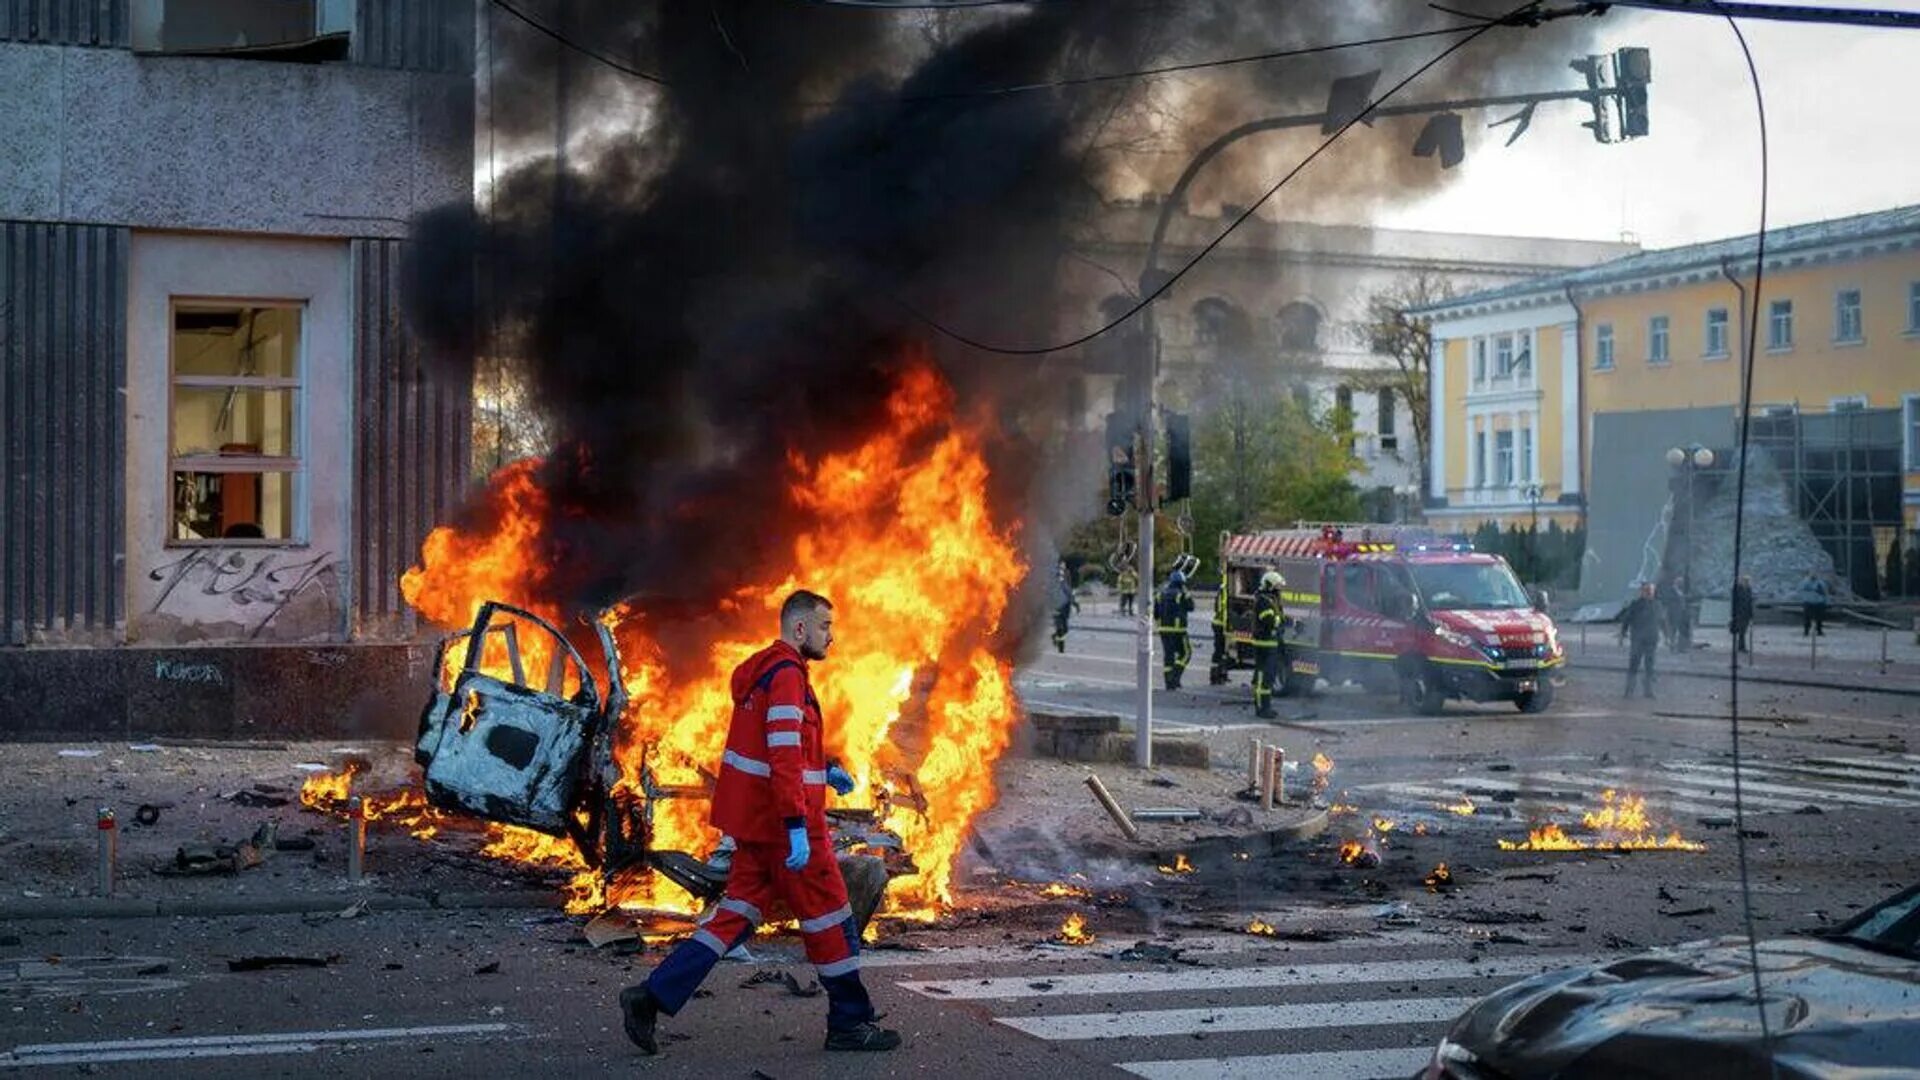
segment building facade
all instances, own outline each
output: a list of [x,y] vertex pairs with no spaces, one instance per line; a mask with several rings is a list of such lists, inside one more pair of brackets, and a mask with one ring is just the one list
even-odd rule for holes
[[[1906,207],[1768,232],[1763,281],[1755,294],[1756,240],[1749,236],[1634,255],[1594,267],[1468,295],[1429,309],[1435,341],[1430,373],[1436,451],[1428,479],[1428,516],[1467,533],[1484,522],[1524,526],[1537,502],[1562,524],[1589,530],[1582,594],[1608,595],[1675,569],[1674,558],[1714,566],[1729,525],[1712,514],[1732,508],[1730,482],[1739,453],[1743,366],[1749,323],[1758,315],[1747,439],[1750,483],[1803,526],[1843,583],[1862,596],[1914,591],[1903,568],[1920,508],[1920,207]],[[1774,568],[1786,577],[1819,567],[1795,563]]]
[[[1363,467],[1355,482],[1363,488],[1405,493],[1417,514],[1421,477],[1417,443],[1406,400],[1373,388],[1390,360],[1374,352],[1367,330],[1369,301],[1423,275],[1438,287],[1462,293],[1530,279],[1554,270],[1588,266],[1635,250],[1631,245],[1558,239],[1439,233],[1255,219],[1248,221],[1182,279],[1155,314],[1160,340],[1162,399],[1172,408],[1205,411],[1211,378],[1225,365],[1252,359],[1267,377],[1283,381],[1317,411],[1339,408],[1351,418],[1354,450]],[[1127,283],[1138,279],[1160,209],[1157,204],[1111,206],[1079,251],[1084,261],[1074,270],[1085,310],[1073,312],[1073,325],[1133,306]],[[1163,269],[1185,265],[1232,220],[1174,214],[1158,262]],[[1082,424],[1095,426],[1111,407],[1117,378],[1104,378],[1086,394]]]
[[[292,0],[258,5],[176,0],[48,0],[0,7],[0,280],[0,695],[21,704],[0,731],[315,731],[395,719],[377,701],[412,663],[412,623],[396,584],[435,519],[457,502],[467,479],[469,389],[459,358],[425,357],[401,319],[398,277],[410,218],[431,207],[472,200],[474,8],[470,0]],[[303,674],[331,691],[290,695]]]

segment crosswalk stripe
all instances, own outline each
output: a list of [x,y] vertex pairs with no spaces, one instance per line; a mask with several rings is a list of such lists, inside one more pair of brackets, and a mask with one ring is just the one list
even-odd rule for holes
[[[1799,797],[1809,802],[1816,802],[1820,799],[1859,806],[1904,807],[1920,805],[1920,798],[1897,798],[1860,793],[1756,781],[1746,777],[1754,774],[1769,775],[1766,769],[1751,765],[1742,765],[1742,791],[1768,795],[1789,795]],[[1731,790],[1733,767],[1699,763],[1668,762],[1664,767],[1670,770],[1707,776],[1726,776],[1727,790]]]
[[[1586,777],[1560,773],[1541,773],[1533,775],[1565,784],[1582,784],[1594,793],[1610,790],[1629,791],[1645,797],[1650,807],[1678,814],[1718,815],[1731,808],[1734,802],[1730,791],[1723,792],[1672,783],[1667,777],[1653,778],[1628,767]],[[1796,809],[1803,803],[1747,798],[1749,806],[1785,811]]]
[[1589,956],[1539,954],[1529,957],[1492,957],[1475,962],[1453,959],[1310,964],[1138,972],[1111,972],[1043,977],[1024,976],[900,982],[898,986],[923,996],[951,1000],[995,1000],[1127,993],[1131,994],[1255,988],[1272,989],[1330,984],[1351,984],[1399,981],[1464,980],[1521,976],[1590,961]]
[[998,1017],[997,1022],[1038,1038],[1051,1041],[1240,1032],[1256,1032],[1425,1023],[1453,1020],[1477,999],[1472,997],[1442,997],[1330,1002],[1307,1004],[1194,1008],[1027,1017]]
[[[1492,791],[1510,791],[1520,798],[1538,798],[1537,791],[1559,791],[1569,787],[1584,787],[1596,791],[1610,788],[1619,790],[1625,787],[1619,780],[1602,777],[1590,777],[1571,782],[1540,781],[1549,774],[1517,774],[1510,778],[1473,777],[1460,780],[1461,787]],[[1715,804],[1724,800],[1724,805],[1731,805],[1731,789],[1712,790],[1702,781],[1663,777],[1657,782],[1676,789],[1700,789],[1682,791],[1689,796]],[[1808,799],[1804,798],[1797,801],[1771,800],[1777,809],[1787,810],[1796,809]],[[1710,811],[1716,811],[1721,807],[1704,807]]]
[[1431,1062],[1432,1048],[1393,1049],[1286,1054],[1240,1057],[1120,1063],[1117,1067],[1147,1080],[1270,1080],[1274,1077],[1310,1077],[1314,1080],[1373,1080],[1408,1077]]
[[1831,762],[1770,762],[1763,766],[1772,772],[1808,780],[1823,780],[1856,788],[1862,785],[1894,792],[1920,787],[1920,777],[1910,773],[1860,767]]
[[[1036,962],[1112,960],[1130,944],[1158,944],[1149,939],[1122,938],[1110,944],[1104,937],[1097,948],[1006,946],[959,946],[936,950],[910,950],[862,949],[862,968],[930,968],[992,964],[1028,964]],[[1424,930],[1364,937],[1340,937],[1326,941],[1291,941],[1250,934],[1189,935],[1164,943],[1188,956],[1236,954],[1269,959],[1273,953],[1305,953],[1360,949],[1402,948],[1451,945],[1454,940]]]
[[1889,759],[1875,758],[1845,758],[1814,757],[1803,759],[1806,764],[1832,766],[1849,769],[1856,769],[1876,773],[1896,775],[1911,780],[1920,780],[1920,765],[1902,764]]

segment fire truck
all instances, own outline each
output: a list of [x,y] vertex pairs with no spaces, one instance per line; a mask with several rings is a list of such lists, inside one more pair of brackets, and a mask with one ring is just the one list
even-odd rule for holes
[[1331,523],[1314,523],[1241,535],[1222,534],[1221,550],[1228,606],[1229,651],[1237,666],[1251,666],[1253,617],[1258,580],[1269,570],[1280,574],[1285,623],[1282,634],[1284,693],[1310,694],[1319,678],[1335,685],[1353,681],[1377,692],[1394,693],[1420,714],[1439,714],[1449,698],[1512,702],[1525,713],[1546,711],[1564,677],[1565,658],[1554,623],[1536,604],[1503,559],[1443,537],[1426,527]]

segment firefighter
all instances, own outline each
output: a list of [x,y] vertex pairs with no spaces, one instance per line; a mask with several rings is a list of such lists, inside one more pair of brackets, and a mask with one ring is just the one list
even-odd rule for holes
[[1078,606],[1074,593],[1069,568],[1064,560],[1059,563],[1056,575],[1052,641],[1058,653],[1064,654],[1066,640],[1070,626],[1070,615]]
[[1228,673],[1231,667],[1231,658],[1228,652],[1229,602],[1229,571],[1223,565],[1211,619],[1213,650],[1210,666],[1210,685],[1223,685],[1228,682]]
[[1276,571],[1270,570],[1261,575],[1256,596],[1252,641],[1255,657],[1254,690],[1255,714],[1260,719],[1274,719],[1278,716],[1273,704],[1273,699],[1281,684],[1281,633],[1284,622],[1284,613],[1280,595],[1283,577]]
[[1155,603],[1155,616],[1162,645],[1166,690],[1179,690],[1182,676],[1191,656],[1188,623],[1194,604],[1186,586],[1185,573],[1175,569],[1170,574]]
[[848,773],[824,757],[823,718],[809,682],[808,662],[824,659],[833,640],[831,604],[822,596],[801,589],[787,598],[780,612],[780,638],[738,666],[732,674],[733,713],[712,802],[712,825],[737,841],[724,896],[688,939],[683,940],[641,983],[623,990],[619,997],[626,1035],[647,1054],[658,1054],[657,1014],[677,1015],[721,957],[751,936],[779,901],[797,918],[807,955],[828,998],[827,1051],[888,1051],[902,1044],[897,1032],[881,1028],[860,976],[859,939],[846,890],[829,840],[824,812],[826,786],[844,795],[855,786]]
[[1118,592],[1118,614],[1123,617],[1131,617],[1134,612],[1135,597],[1139,588],[1139,575],[1130,566],[1120,570],[1116,577],[1116,588]]

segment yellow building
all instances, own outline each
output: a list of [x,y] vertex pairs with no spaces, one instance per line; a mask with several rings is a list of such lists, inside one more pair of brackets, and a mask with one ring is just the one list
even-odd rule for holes
[[1920,205],[1769,231],[1761,293],[1755,297],[1755,240],[1750,236],[1644,253],[1457,298],[1424,311],[1433,323],[1428,518],[1453,531],[1470,532],[1484,522],[1524,526],[1530,518],[1588,528],[1588,568],[1611,589],[1646,575],[1645,550],[1670,524],[1660,514],[1672,482],[1688,479],[1669,460],[1705,461],[1703,477],[1731,463],[1739,443],[1742,364],[1748,321],[1758,312],[1748,444],[1768,447],[1801,517],[1859,592],[1878,595],[1869,579],[1897,541],[1913,552],[1920,521]]

